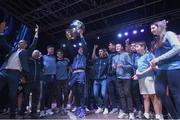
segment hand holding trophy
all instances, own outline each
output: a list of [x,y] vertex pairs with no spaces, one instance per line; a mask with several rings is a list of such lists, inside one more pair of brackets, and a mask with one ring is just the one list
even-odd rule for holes
[[83,32],[84,34],[85,28],[84,23],[78,20],[73,20],[68,29],[66,29],[65,34],[66,34],[66,38],[69,40],[73,40],[78,36],[83,37]]

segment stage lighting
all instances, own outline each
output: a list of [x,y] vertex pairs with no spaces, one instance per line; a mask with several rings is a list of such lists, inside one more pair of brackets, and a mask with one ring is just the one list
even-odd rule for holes
[[127,36],[128,36],[128,32],[125,32],[124,35]]
[[78,46],[75,44],[72,46],[75,48]]
[[66,44],[63,44],[62,47],[65,48],[66,46]]
[[141,29],[140,31],[141,33],[144,32],[144,29]]
[[117,35],[120,39],[122,36],[122,34],[120,33]]
[[137,30],[133,30],[133,34],[137,34]]
[[79,43],[79,46],[82,46],[82,43]]

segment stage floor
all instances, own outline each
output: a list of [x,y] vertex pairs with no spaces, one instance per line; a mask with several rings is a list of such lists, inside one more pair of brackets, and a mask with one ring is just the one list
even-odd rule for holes
[[[88,112],[86,116],[82,118],[76,117],[74,113],[69,111],[68,111],[67,115],[63,115],[59,113],[57,114],[55,114],[51,116],[47,116],[43,118],[38,118],[41,119],[70,119],[74,120],[81,119],[117,119],[118,114],[116,113],[117,114],[113,114],[103,115],[102,113],[98,114],[94,114],[94,112]],[[2,113],[4,114],[0,114],[0,119],[8,119],[8,114]],[[22,119],[22,117],[17,115],[16,118],[17,119]],[[29,117],[27,116],[29,115],[25,116],[25,119],[32,119]]]

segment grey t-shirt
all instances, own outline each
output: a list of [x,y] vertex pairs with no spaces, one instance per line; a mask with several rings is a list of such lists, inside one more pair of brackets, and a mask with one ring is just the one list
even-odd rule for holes
[[44,71],[44,75],[55,75],[56,73],[56,60],[55,56],[51,55],[44,55],[43,58]]
[[67,59],[63,59],[61,60],[57,60],[56,65],[56,79],[59,80],[67,80],[68,78],[68,68],[69,60]]

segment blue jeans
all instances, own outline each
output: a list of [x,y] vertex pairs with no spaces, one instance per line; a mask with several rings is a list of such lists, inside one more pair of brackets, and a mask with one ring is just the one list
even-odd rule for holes
[[77,107],[81,107],[84,108],[85,106],[85,93],[84,95],[85,88],[85,84],[80,83],[76,81],[73,86],[72,89],[73,87],[73,93],[75,97],[75,104]]
[[[105,79],[103,80],[95,80],[93,86],[94,95],[97,103],[98,107],[107,107],[108,106],[107,101],[107,93],[106,95],[107,87],[107,80]],[[103,98],[103,102],[102,101],[101,96]],[[99,94],[100,92],[100,96]],[[101,103],[105,103],[103,104]]]

